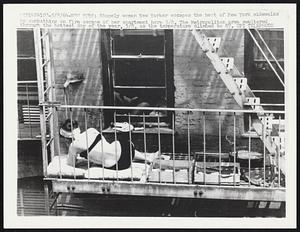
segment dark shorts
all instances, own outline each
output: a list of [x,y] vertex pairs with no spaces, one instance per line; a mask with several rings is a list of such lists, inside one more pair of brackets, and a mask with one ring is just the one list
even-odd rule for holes
[[[120,143],[121,147],[121,154],[117,164],[111,167],[106,167],[107,169],[118,170],[123,170],[129,168],[133,159],[135,155],[135,150],[134,146],[132,142],[130,143],[129,137],[129,133],[127,132],[121,132],[117,133],[117,139]],[[96,138],[92,145],[88,148],[89,152],[90,152],[97,143],[101,141],[101,135],[99,134]],[[84,151],[80,153],[81,158],[82,157],[87,158],[87,151]],[[96,165],[101,167],[103,166],[101,165]]]

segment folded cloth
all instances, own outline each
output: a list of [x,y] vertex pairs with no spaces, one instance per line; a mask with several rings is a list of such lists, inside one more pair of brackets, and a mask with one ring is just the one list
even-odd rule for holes
[[74,177],[74,176],[83,178],[84,176],[85,170],[80,168],[73,167],[67,164],[67,161],[68,155],[62,155],[60,156],[54,156],[53,160],[50,163],[47,168],[47,173],[49,177],[54,176],[56,177],[61,175],[65,177]]

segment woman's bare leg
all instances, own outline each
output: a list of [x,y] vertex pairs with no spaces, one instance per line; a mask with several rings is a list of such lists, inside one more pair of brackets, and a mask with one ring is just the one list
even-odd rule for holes
[[147,153],[137,151],[136,149],[135,152],[134,160],[146,160],[146,161],[151,163],[155,159],[159,158],[167,160],[171,157],[164,155],[159,155],[159,151],[151,153],[145,152]]

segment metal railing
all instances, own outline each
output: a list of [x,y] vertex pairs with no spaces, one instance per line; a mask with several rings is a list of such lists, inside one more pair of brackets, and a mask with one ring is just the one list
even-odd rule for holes
[[[152,111],[167,111],[171,113],[171,122],[169,126],[171,133],[169,133],[171,144],[166,152],[161,149],[166,147],[162,142],[162,128],[160,126],[159,116],[157,116],[157,127],[155,127],[158,151],[157,161],[158,163],[155,168],[158,169],[158,183],[162,184],[166,183],[180,185],[181,183],[179,179],[186,175],[184,184],[211,185],[228,185],[236,189],[241,186],[251,188],[264,187],[276,189],[285,187],[282,182],[283,175],[281,170],[280,161],[282,155],[279,150],[276,154],[269,154],[264,143],[260,152],[254,154],[262,156],[258,158],[260,165],[255,164],[255,159],[250,154],[255,150],[252,144],[254,139],[249,134],[248,143],[248,149],[242,149],[249,157],[246,159],[239,156],[241,149],[238,145],[238,140],[243,139],[238,136],[237,118],[244,115],[246,113],[250,113],[249,118],[249,128],[251,128],[253,119],[258,113],[263,116],[260,120],[264,120],[264,115],[275,114],[283,115],[284,111],[235,110],[223,109],[198,109],[176,108],[140,107],[95,106],[71,105],[57,105],[49,103],[43,103],[42,105],[53,108],[56,112],[59,110],[63,111],[68,110],[71,122],[71,131],[73,131],[73,110],[83,110],[84,118],[82,127],[86,132],[88,128],[88,123],[87,110],[90,109],[98,110],[100,125],[98,129],[101,136],[109,130],[104,130],[102,125],[103,113],[105,110],[114,111],[113,123],[117,123],[117,110],[140,110],[143,118],[143,126],[139,128],[139,131],[129,131],[129,140],[130,144],[133,142],[133,134],[137,133],[141,135],[144,150],[139,152],[145,156],[145,168],[144,172],[147,176],[145,184],[149,183],[149,177],[155,166],[151,163],[147,171],[147,166],[146,157],[149,146],[148,129],[146,126],[146,115]],[[187,146],[184,163],[178,164],[176,157],[177,154],[175,149],[180,141],[176,137],[181,132],[177,132],[177,127],[185,127],[183,121],[179,123],[175,121],[177,115],[185,112],[184,119],[186,127],[179,139],[186,138]],[[225,134],[225,130],[231,127],[233,142],[231,151],[224,151],[223,145]],[[87,156],[87,163],[86,182],[94,181],[90,174],[91,162],[89,156],[89,140],[87,132],[85,137]],[[124,181],[120,176],[120,171],[118,165],[118,150],[117,143],[115,143],[115,168],[116,175],[114,179],[118,184]],[[217,143],[212,145],[208,139],[209,133],[206,132],[208,127],[215,127],[217,131]],[[134,182],[135,180],[133,173],[132,147],[130,146],[130,166],[128,169],[130,176],[126,181]],[[266,123],[262,123],[262,137],[263,143],[271,132],[265,128]],[[60,173],[57,178],[62,179],[66,178],[62,175],[62,165],[60,148],[58,154]],[[198,138],[197,143],[201,145],[201,151],[198,146],[194,146],[191,142],[191,137],[195,132]],[[106,168],[102,165],[102,177],[97,178],[98,181],[112,180],[105,175]],[[136,116],[129,113],[126,114],[128,123],[135,123],[132,119]],[[116,142],[118,131],[114,128],[110,128],[109,133],[114,136]],[[102,164],[104,163],[104,156],[103,141],[101,138],[102,147],[98,154],[102,156]],[[192,119],[201,122],[197,128],[191,124]],[[231,118],[232,122],[224,125],[223,117]],[[162,159],[162,154],[169,154],[170,161],[166,161]],[[74,181],[78,180],[75,174],[76,165],[73,161]],[[208,152],[208,146],[217,148],[215,152]],[[58,136],[59,126],[54,124],[56,133],[54,136]],[[255,175],[260,172],[261,176],[260,180],[255,179]],[[184,174],[179,175],[181,169],[185,169]],[[151,144],[155,143],[153,138]],[[218,177],[212,180],[213,176]],[[198,181],[194,176],[197,175]],[[74,142],[74,136],[71,141]],[[44,160],[48,164],[48,160]]]
[[18,139],[36,139],[36,136],[40,135],[40,121],[39,117],[38,94],[38,90],[37,81],[17,81],[18,101],[18,114],[19,118],[18,127]]

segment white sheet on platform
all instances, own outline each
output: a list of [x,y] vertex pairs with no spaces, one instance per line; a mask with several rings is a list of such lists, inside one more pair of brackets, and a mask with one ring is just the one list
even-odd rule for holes
[[[60,156],[55,156],[48,166],[47,171],[48,176],[54,176],[56,177],[61,175],[65,177],[74,177],[74,173],[76,177],[96,179],[103,179],[103,167],[92,167],[88,169],[75,168],[67,164],[67,155],[62,155]],[[145,168],[145,164],[141,163],[132,163],[132,171],[131,167],[127,169],[118,171],[118,179],[131,179],[131,174],[134,180],[138,179],[141,181],[146,181],[147,176],[150,165],[146,165],[146,171]],[[104,169],[104,179],[117,179],[117,170]]]

